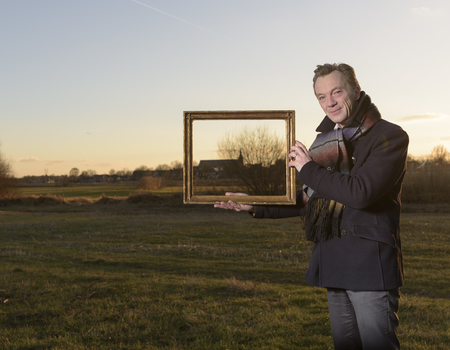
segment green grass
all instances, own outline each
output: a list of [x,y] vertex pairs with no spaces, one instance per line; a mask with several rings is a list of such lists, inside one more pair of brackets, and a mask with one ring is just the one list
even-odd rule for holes
[[[125,197],[132,193],[143,192],[147,192],[137,188],[137,184],[130,184],[126,185],[122,184],[114,185],[93,184],[91,185],[79,185],[66,187],[46,186],[20,187],[18,189],[18,195],[40,195],[44,196],[48,195],[55,196],[59,196],[69,198],[73,198],[82,197],[94,200],[99,198],[104,195],[108,197]],[[163,194],[182,193],[182,186],[171,186],[155,190],[150,191],[156,194]]]
[[[333,349],[328,316],[325,290],[308,286],[303,277],[308,265],[312,244],[305,241],[297,219],[271,220],[252,220],[246,214],[223,211],[201,206],[142,206],[123,203],[116,205],[68,205],[31,207],[13,206],[0,208],[0,343],[3,349]],[[406,284],[401,290],[399,338],[403,349],[447,349],[450,342],[450,220],[447,214],[413,214],[402,216]]]

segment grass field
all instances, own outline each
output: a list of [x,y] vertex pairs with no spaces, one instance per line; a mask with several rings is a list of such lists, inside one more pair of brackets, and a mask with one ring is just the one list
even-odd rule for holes
[[[312,244],[305,241],[297,219],[271,220],[252,220],[246,214],[223,211],[201,206],[145,206],[122,203],[115,205],[8,206],[0,208],[0,260],[0,342],[2,349],[282,349],[333,349],[324,289],[309,287],[303,277],[308,265]],[[406,283],[401,292],[399,336],[403,349],[447,349],[450,341],[450,219],[448,214],[433,214],[407,213],[402,216],[402,225]]]

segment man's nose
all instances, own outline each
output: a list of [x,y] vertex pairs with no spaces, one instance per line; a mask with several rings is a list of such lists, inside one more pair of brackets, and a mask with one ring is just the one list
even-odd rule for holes
[[336,101],[331,97],[329,97],[327,101],[327,103],[328,107],[332,107],[336,105]]

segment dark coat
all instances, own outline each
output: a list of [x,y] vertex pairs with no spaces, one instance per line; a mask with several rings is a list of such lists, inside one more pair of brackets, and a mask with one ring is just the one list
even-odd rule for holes
[[[306,275],[307,281],[314,286],[360,290],[388,290],[400,287],[404,280],[400,234],[401,188],[406,169],[407,150],[409,139],[406,133],[396,125],[381,119],[366,135],[346,146],[352,165],[349,175],[330,171],[313,161],[306,163],[298,175],[300,180],[324,197],[332,199],[345,205],[340,226],[341,237],[314,244],[310,265]],[[301,215],[302,202],[298,194],[298,205],[294,207],[255,207],[255,217],[284,217]],[[326,117],[317,130],[321,132],[332,130],[335,124]]]

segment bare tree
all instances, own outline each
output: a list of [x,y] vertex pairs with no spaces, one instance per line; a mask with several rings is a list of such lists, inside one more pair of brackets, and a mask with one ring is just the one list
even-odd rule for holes
[[169,165],[165,164],[161,164],[157,166],[156,169],[156,170],[160,171],[158,170],[169,170],[172,168]]
[[1,153],[0,154],[0,196],[5,196],[13,193],[17,185],[16,180],[13,175],[12,172],[12,168],[10,163],[6,161]]
[[127,168],[123,168],[122,170],[117,170],[115,174],[120,177],[122,178],[129,177],[132,175],[132,171]]
[[447,150],[443,145],[438,145],[433,148],[431,152],[431,160],[434,165],[438,165],[440,166],[445,165],[449,162],[450,154]]
[[142,165],[138,167],[134,170],[137,171],[146,171],[151,169],[146,166],[146,165]]
[[96,171],[91,169],[89,169],[81,172],[79,176],[82,180],[86,181],[91,178],[95,175],[96,175]]
[[179,161],[172,161],[170,164],[171,168],[174,169],[181,169],[183,168],[183,164]]
[[286,163],[287,151],[285,143],[283,139],[270,131],[268,125],[262,125],[251,129],[247,127],[236,134],[227,133],[217,144],[219,157],[223,159],[234,160],[226,163],[225,170],[229,177],[235,177],[241,180],[245,185],[249,194],[267,195],[282,194],[286,194]]
[[69,173],[69,177],[70,181],[75,182],[80,173],[80,170],[77,168],[75,167],[71,169]]
[[78,177],[80,173],[79,169],[75,167],[76,168],[72,168],[69,173],[69,176]]

